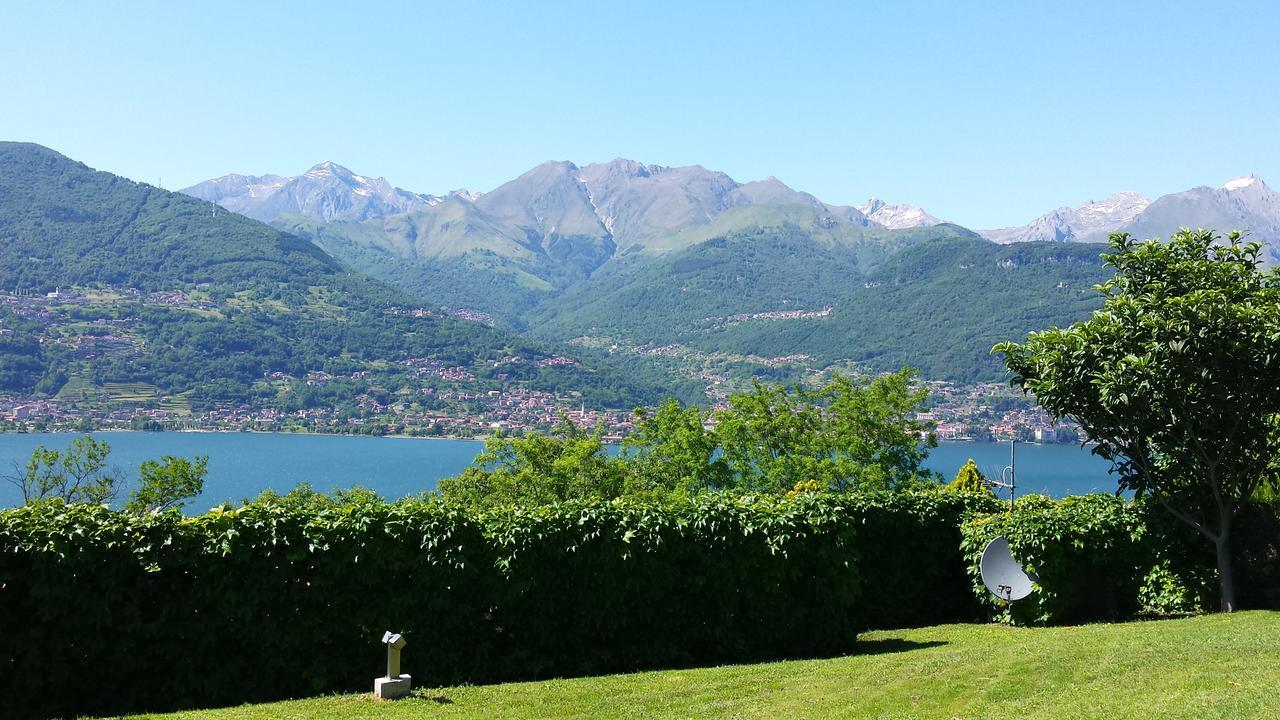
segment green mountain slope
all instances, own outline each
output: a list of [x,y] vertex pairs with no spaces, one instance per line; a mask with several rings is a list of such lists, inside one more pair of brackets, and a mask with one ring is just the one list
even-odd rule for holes
[[863,264],[872,264],[895,250],[923,239],[952,236],[978,238],[977,234],[959,226],[948,224],[902,229],[871,227],[850,221],[833,214],[826,208],[800,204],[765,205],[742,205],[728,209],[706,224],[695,225],[662,235],[643,246],[643,251],[652,254],[681,251],[714,239],[722,238],[733,233],[771,230],[788,235],[802,235],[820,246],[845,246],[854,248]]
[[103,283],[156,291],[176,284],[217,283],[237,288],[275,283],[300,284],[323,278],[327,281],[345,275],[340,265],[312,244],[268,228],[255,221],[214,208],[211,204],[90,169],[42,146],[20,143],[0,143],[0,288],[48,291],[59,285]]
[[436,299],[440,305],[476,310],[496,315],[513,324],[521,312],[562,287],[585,276],[596,264],[583,268],[559,262],[546,255],[540,247],[523,245],[508,238],[516,232],[495,219],[489,218],[466,200],[451,198],[419,212],[357,222],[326,223],[290,214],[273,221],[273,226],[309,240],[359,271],[388,282],[419,297]]
[[872,370],[887,370],[907,365],[919,367],[927,378],[961,381],[993,380],[1003,375],[988,349],[998,341],[1023,337],[1027,331],[1081,319],[1099,305],[1091,286],[1108,277],[1098,257],[1102,246],[1049,244],[997,245],[974,237],[918,238],[885,257],[864,258],[867,247],[815,244],[804,230],[738,232],[634,267],[595,277],[535,309],[526,319],[536,338],[567,340],[581,336],[600,336],[660,344],[677,343],[703,351],[774,357],[805,355],[816,368],[850,359]]
[[[852,361],[874,371],[911,365],[921,368],[926,377],[966,382],[999,379],[1002,371],[988,349],[1001,340],[1022,337],[1028,330],[1081,319],[1097,305],[1091,286],[1105,278],[1097,246],[1049,244],[996,245],[955,224],[894,230],[861,226],[809,205],[742,205],[727,209],[706,224],[689,227],[630,247],[576,281],[496,248],[467,248],[463,254],[445,258],[406,254],[409,245],[398,233],[385,233],[386,220],[316,225],[307,232],[326,248],[361,269],[440,304],[483,309],[538,340],[604,345],[680,344],[701,352],[765,358],[801,356],[790,374],[772,369],[770,377],[788,379],[803,367],[820,367]],[[384,228],[377,239],[367,234],[374,221]],[[758,365],[738,368],[738,374],[762,372]]]
[[[611,292],[618,278],[639,267],[665,268],[665,256],[737,233],[786,238],[790,242],[791,264],[802,272],[817,262],[854,263],[864,268],[876,264],[900,248],[931,238],[954,236],[977,238],[971,231],[952,225],[892,230],[868,227],[837,217],[824,208],[805,205],[745,205],[727,209],[707,223],[665,233],[607,258],[595,252],[577,256],[557,256],[539,246],[525,246],[503,238],[517,233],[465,201],[455,199],[456,207],[442,209],[445,203],[413,214],[353,223],[323,223],[290,215],[273,224],[309,239],[354,268],[445,306],[473,308],[496,316],[515,329],[532,329],[563,307],[577,304],[585,297]],[[780,284],[796,284],[789,267],[774,267],[769,271]],[[447,212],[451,219],[442,223],[436,218]],[[567,239],[558,248],[574,247]]]
[[689,250],[656,257],[638,256],[617,264],[535,308],[525,318],[535,337],[566,339],[580,335],[616,335],[644,342],[664,343],[702,334],[714,318],[738,314],[793,309],[819,309],[858,275],[859,261],[856,247],[819,244],[801,229],[743,231],[702,243]]
[[1030,331],[1083,319],[1101,304],[1093,287],[1111,275],[1098,259],[1105,246],[1076,244],[1067,247],[1051,244],[994,245],[985,241],[959,238],[932,241],[906,248],[875,268],[862,282],[846,286],[846,292],[834,301],[832,315],[821,320],[803,320],[778,332],[748,328],[719,337],[709,333],[706,341],[730,348],[745,344],[765,344],[831,361],[847,358],[882,371],[908,365],[920,368],[925,377],[961,381],[999,380],[1005,376],[1002,365],[989,352],[994,343],[1009,339],[1022,339]]
[[[663,391],[652,383],[595,370],[584,363],[539,364],[552,350],[491,327],[430,312],[413,312],[414,297],[350,270],[307,241],[196,199],[94,170],[38,145],[0,142],[0,286],[6,293],[0,312],[0,391],[53,394],[66,386],[142,383],[183,399],[196,408],[239,403],[272,407],[296,402],[301,379],[311,373],[350,376],[352,394],[375,388],[380,398],[420,388],[406,361],[417,359],[469,369],[477,388],[517,384],[544,390],[580,389],[589,403],[620,407],[659,398]],[[62,288],[59,298],[43,297]]]

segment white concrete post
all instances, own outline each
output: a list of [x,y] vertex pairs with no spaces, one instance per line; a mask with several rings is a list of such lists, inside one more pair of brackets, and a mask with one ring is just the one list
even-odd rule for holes
[[378,699],[395,699],[407,696],[411,690],[411,675],[400,673],[400,665],[401,651],[406,642],[401,635],[386,631],[382,639],[387,649],[387,675],[374,680],[374,696]]

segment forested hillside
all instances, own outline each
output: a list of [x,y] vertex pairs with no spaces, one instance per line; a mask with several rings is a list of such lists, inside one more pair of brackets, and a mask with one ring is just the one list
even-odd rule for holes
[[857,247],[816,247],[805,234],[771,230],[731,234],[632,270],[598,277],[533,310],[528,321],[534,336],[563,341],[584,335],[639,339],[655,343],[679,343],[696,349],[773,357],[806,355],[817,368],[848,359],[874,370],[890,370],[907,365],[919,367],[926,378],[965,381],[1000,379],[1003,373],[988,351],[995,342],[1024,336],[1029,330],[1081,319],[1099,305],[1092,286],[1108,277],[1099,258],[1102,245],[1027,244],[1002,246],[971,237],[922,240],[871,262],[860,260]]

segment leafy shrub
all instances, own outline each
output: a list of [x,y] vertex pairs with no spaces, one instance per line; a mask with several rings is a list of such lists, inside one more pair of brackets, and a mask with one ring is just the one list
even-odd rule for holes
[[985,477],[978,468],[974,460],[970,458],[958,471],[954,479],[947,487],[951,490],[958,491],[982,493],[994,496],[994,492],[990,488]]
[[[1213,598],[1213,558],[1203,551],[1202,542],[1164,510],[1146,503],[1132,503],[1114,495],[1072,496],[1059,501],[1035,495],[1020,499],[1013,511],[977,517],[963,525],[963,550],[967,557],[973,589],[997,619],[1022,624],[1055,624],[1130,617],[1139,613],[1185,612],[1206,609]],[[985,588],[980,577],[979,559],[989,540],[1002,535],[1009,540],[1011,552],[1028,572],[1038,577],[1036,591],[1027,598],[1010,604],[995,598]]]
[[[799,492],[792,497],[708,494],[677,501],[615,499],[476,511],[437,501],[383,502],[360,495],[325,503],[264,499],[244,507],[186,519],[175,512],[136,516],[89,505],[49,504],[0,512],[0,717],[93,714],[247,702],[336,690],[361,690],[382,670],[381,631],[407,632],[406,668],[421,683],[500,680],[848,651],[860,629],[976,620],[988,612],[1006,612],[979,583],[976,560],[987,540],[1001,533],[1010,538],[1014,554],[1040,576],[1041,589],[1012,608],[1018,622],[1068,622],[1140,612],[1189,610],[1212,606],[1213,562],[1198,539],[1162,509],[1106,496],[1022,499],[1011,514],[990,496],[937,489],[864,493]],[[1239,520],[1241,597],[1261,597],[1277,584],[1277,505],[1258,504]]]
[[[176,513],[136,516],[89,505],[50,505],[12,510],[0,515],[0,717],[63,715],[157,708],[179,697],[184,704],[236,703],[361,685],[378,666],[378,654],[368,641],[386,628],[412,627],[414,642],[425,650],[414,662],[429,677],[458,677],[487,652],[483,560],[472,556],[485,548],[482,529],[474,520],[437,504],[358,505],[316,513],[265,504],[184,519]],[[155,682],[163,682],[165,693],[155,693]]]
[[622,461],[610,457],[603,439],[603,425],[590,432],[562,417],[552,434],[534,433],[511,437],[499,433],[486,440],[484,451],[459,475],[441,480],[438,489],[446,499],[482,508],[498,507],[513,504],[536,506],[569,500],[612,499],[624,493],[625,469]]

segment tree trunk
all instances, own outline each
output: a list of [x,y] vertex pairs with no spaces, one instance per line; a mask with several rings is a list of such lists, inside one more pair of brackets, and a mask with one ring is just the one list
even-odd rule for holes
[[1218,537],[1215,543],[1216,547],[1217,563],[1220,585],[1220,609],[1224,612],[1233,612],[1236,608],[1235,594],[1230,544],[1230,517],[1225,517]]

